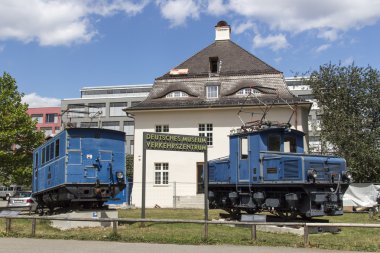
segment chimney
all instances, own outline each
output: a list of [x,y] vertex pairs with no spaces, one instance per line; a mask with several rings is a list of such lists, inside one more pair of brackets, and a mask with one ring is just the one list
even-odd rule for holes
[[225,21],[219,21],[215,27],[215,31],[216,33],[215,39],[216,41],[221,40],[230,40],[230,37],[231,29],[227,22]]

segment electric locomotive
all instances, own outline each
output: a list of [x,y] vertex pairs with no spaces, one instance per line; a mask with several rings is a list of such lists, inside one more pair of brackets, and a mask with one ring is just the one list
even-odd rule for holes
[[51,212],[57,207],[70,208],[86,208],[101,207],[103,203],[113,198],[126,187],[125,176],[125,133],[123,132],[105,129],[93,128],[73,128],[66,129],[48,140],[34,151],[33,156],[33,172],[32,187],[33,195],[38,203],[37,210],[42,212],[44,207],[48,207]]
[[240,215],[242,211],[251,214],[263,211],[268,211],[283,217],[294,217],[298,215],[304,218],[308,218],[327,215],[331,216],[343,214],[343,195],[347,188],[351,179],[351,175],[346,168],[346,163],[344,159],[336,156],[310,155],[304,153],[304,133],[290,128],[290,124],[278,124],[265,123],[249,127],[245,126],[231,133],[229,137],[230,147],[230,156],[209,161],[209,195],[210,207],[223,209],[234,215]]

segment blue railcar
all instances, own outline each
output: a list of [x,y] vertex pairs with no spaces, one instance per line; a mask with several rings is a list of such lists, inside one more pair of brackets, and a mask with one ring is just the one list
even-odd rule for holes
[[304,154],[304,133],[290,128],[286,125],[275,126],[264,125],[258,128],[243,128],[233,132],[229,137],[230,143],[230,156],[209,161],[209,194],[210,206],[223,209],[235,215],[240,215],[241,211],[252,213],[264,211],[269,211],[281,216],[290,216],[294,217],[298,215],[305,218],[328,215],[343,215],[343,195],[349,184],[351,176],[346,169],[345,159],[334,156],[312,155]]
[[99,207],[122,191],[126,187],[125,176],[125,133],[117,131],[105,129],[87,128],[72,128],[63,131],[48,140],[34,151],[33,156],[33,176],[32,185],[33,195],[36,199],[39,205],[39,209],[46,207],[52,210],[56,207]]

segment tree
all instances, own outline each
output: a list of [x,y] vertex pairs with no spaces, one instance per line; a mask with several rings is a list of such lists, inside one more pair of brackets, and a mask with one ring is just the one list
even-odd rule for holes
[[312,73],[308,82],[312,88],[314,96],[319,102],[320,108],[322,109],[321,122],[321,142],[332,144],[335,153],[340,156],[344,157],[350,170],[353,175],[355,182],[380,182],[380,72],[374,68],[368,67],[364,68],[358,67],[353,64],[349,66],[335,65],[330,63],[320,67],[319,70]]
[[135,156],[127,154],[129,155],[126,155],[126,175],[129,179],[133,179],[133,167],[134,169],[133,163],[134,157]]
[[33,121],[27,113],[28,105],[21,102],[23,94],[18,92],[16,82],[9,74],[4,73],[2,77],[0,75],[0,182],[4,184],[14,183],[22,185],[30,185],[32,177],[32,152],[37,146],[41,145],[44,139],[43,133],[35,130],[36,121]]

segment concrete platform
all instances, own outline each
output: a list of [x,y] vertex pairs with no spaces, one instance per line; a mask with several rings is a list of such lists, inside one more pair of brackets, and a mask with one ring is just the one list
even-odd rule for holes
[[[95,220],[99,218],[118,218],[118,210],[87,210],[85,211],[76,211],[68,213],[53,215],[50,217],[69,218],[90,218]],[[108,227],[112,226],[112,222],[106,222],[84,221],[71,221],[51,220],[51,227],[57,228],[61,230],[65,230],[84,227]]]

